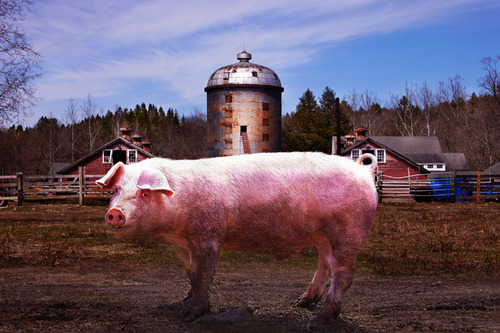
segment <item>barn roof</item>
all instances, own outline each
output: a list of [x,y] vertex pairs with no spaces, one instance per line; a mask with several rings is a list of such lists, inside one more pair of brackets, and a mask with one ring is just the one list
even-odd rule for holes
[[376,142],[380,143],[405,156],[415,162],[420,164],[437,163],[441,163],[445,164],[446,162],[441,146],[437,137],[419,136],[400,137],[396,136],[373,136],[369,137]]
[[97,155],[101,154],[103,150],[108,149],[120,144],[127,146],[131,149],[136,149],[140,153],[148,157],[153,157],[155,156],[139,147],[124,139],[120,137],[118,137],[99,148],[77,161],[69,165],[58,172],[60,174],[64,174],[77,167],[92,159]]
[[500,162],[497,163],[484,170],[483,173],[491,174],[496,175],[500,175]]
[[447,170],[456,170],[454,171],[461,170],[470,170],[470,168],[468,164],[464,153],[444,153],[444,158],[445,156]]

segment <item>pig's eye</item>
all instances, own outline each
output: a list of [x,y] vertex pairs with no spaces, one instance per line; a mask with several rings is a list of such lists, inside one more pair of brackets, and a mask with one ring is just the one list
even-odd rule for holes
[[146,190],[142,190],[141,193],[141,197],[144,198],[149,198],[150,196],[150,191]]

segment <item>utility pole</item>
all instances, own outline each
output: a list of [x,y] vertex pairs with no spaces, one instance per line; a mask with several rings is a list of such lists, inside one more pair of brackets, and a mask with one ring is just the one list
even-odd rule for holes
[[336,133],[337,137],[336,150],[336,154],[340,156],[341,152],[341,139],[340,130],[341,126],[340,121],[340,111],[339,98],[337,97],[335,101],[336,119]]

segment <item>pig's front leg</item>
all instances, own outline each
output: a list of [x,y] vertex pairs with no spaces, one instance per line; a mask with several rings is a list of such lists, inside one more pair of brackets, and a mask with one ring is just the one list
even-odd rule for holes
[[212,282],[215,271],[217,260],[220,250],[220,241],[204,241],[203,243],[193,244],[191,252],[191,266],[188,274],[191,284],[191,303],[189,307],[182,317],[183,321],[192,321],[210,312],[209,293],[210,286]]

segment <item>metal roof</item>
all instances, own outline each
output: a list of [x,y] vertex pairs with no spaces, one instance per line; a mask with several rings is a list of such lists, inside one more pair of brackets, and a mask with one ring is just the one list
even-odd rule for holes
[[417,163],[427,164],[430,163],[446,163],[446,161],[442,151],[441,146],[437,137],[421,136],[397,137],[399,136],[371,136],[370,138],[375,141],[387,146]]
[[249,62],[252,55],[244,50],[242,52],[238,53],[237,58],[239,62],[219,68],[211,75],[206,88],[219,86],[232,85],[248,85],[267,86],[280,87],[282,90],[280,80],[278,76],[274,71],[267,67]]

